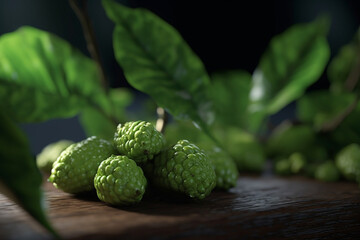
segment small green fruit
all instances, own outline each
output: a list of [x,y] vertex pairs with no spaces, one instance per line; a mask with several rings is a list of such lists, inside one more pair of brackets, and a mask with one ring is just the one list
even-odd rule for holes
[[43,172],[48,174],[51,172],[52,166],[63,150],[64,150],[69,146],[74,143],[73,141],[65,140],[62,140],[55,142],[48,145],[37,155],[36,160],[38,168]]
[[136,165],[135,161],[132,160],[125,156],[111,156],[100,164],[94,179],[94,185],[100,200],[107,203],[120,206],[133,204],[141,201],[144,194],[147,183],[146,179],[141,168]]
[[57,188],[69,193],[73,193],[74,194],[94,190],[94,179],[97,169],[101,162],[109,157],[115,152],[113,145],[109,142],[94,136],[82,141],[71,145],[64,151],[61,154],[54,163],[49,180]]
[[161,151],[164,146],[165,142],[163,135],[155,129],[155,127],[150,122],[142,121],[136,121],[134,122],[128,122],[124,124],[119,124],[116,131],[114,138],[115,145],[120,154],[125,155],[132,159],[138,163],[143,163],[152,158]]
[[315,178],[319,180],[329,182],[333,182],[338,181],[338,180],[340,176],[339,172],[336,166],[333,161],[328,161],[318,166],[318,167],[315,172]]
[[306,163],[305,157],[301,153],[295,152],[289,156],[289,160],[291,173],[296,174],[300,173],[305,167]]
[[239,176],[239,175],[236,164],[233,160],[227,153],[216,147],[214,147],[212,151],[207,151],[206,153],[212,165],[215,172],[216,178],[216,188],[219,189],[227,190],[231,188],[236,186],[237,180]]
[[195,145],[186,140],[180,140],[174,145],[166,150],[163,151],[155,157],[153,163],[149,163],[150,167],[145,165],[145,171],[153,184],[156,186],[184,194],[195,199],[202,199],[209,195],[216,185],[216,176],[212,166],[207,156]]
[[347,180],[352,181],[356,181],[360,182],[360,146],[357,144],[352,144],[347,146],[340,151],[336,157],[336,165],[340,171],[341,173]]

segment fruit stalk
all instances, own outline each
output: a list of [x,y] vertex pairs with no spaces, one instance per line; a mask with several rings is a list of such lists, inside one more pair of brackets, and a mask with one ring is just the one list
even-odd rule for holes
[[158,107],[157,110],[158,118],[156,124],[156,130],[162,133],[166,132],[165,131],[165,128],[168,122],[168,114],[163,107]]

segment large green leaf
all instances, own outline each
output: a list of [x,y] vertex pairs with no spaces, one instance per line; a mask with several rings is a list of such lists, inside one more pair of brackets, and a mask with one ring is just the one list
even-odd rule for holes
[[314,83],[321,75],[328,61],[330,53],[329,47],[325,37],[328,27],[328,20],[321,18],[311,23],[294,25],[283,33],[274,37],[270,42],[269,47],[262,56],[259,64],[253,75],[253,81],[250,96],[249,112],[259,116],[253,127],[255,129],[258,127],[265,116],[276,113],[288,104],[302,95],[307,87]]
[[11,122],[10,118],[0,111],[0,177],[0,181],[6,188],[5,193],[18,203],[32,216],[47,229],[56,235],[56,234],[47,219],[44,211],[43,196],[41,189],[42,177],[36,165],[35,159],[31,156],[29,147],[26,138],[14,123]]
[[104,95],[98,80],[98,74],[94,62],[72,47],[65,41],[56,36],[44,31],[29,27],[23,27],[14,32],[6,34],[0,37],[0,103],[9,116],[19,122],[29,122],[42,121],[54,118],[70,117],[74,115],[85,106],[89,105],[97,105],[100,98],[104,101]]
[[248,72],[240,70],[229,71],[220,73],[216,73],[211,76],[212,80],[212,84],[209,87],[209,93],[212,99],[214,104],[214,108],[216,112],[216,120],[225,126],[230,125],[239,127],[243,128],[247,126],[249,120],[249,116],[247,116],[247,110],[249,102],[249,97],[251,82],[251,76]]
[[123,69],[128,82],[137,89],[148,94],[156,101],[159,106],[163,107],[174,116],[180,118],[190,118],[203,128],[207,130],[207,124],[213,120],[213,114],[211,110],[211,104],[206,93],[206,87],[210,81],[202,62],[194,53],[175,29],[157,16],[145,9],[132,9],[121,5],[112,0],[104,0],[103,5],[109,18],[113,20],[116,24],[113,37],[115,55],[118,62]]
[[316,129],[320,129],[324,123],[330,121],[334,118],[340,114],[351,104],[355,101],[355,95],[350,93],[334,94],[326,90],[322,90],[320,91],[312,92],[303,96],[297,103],[297,113],[298,117],[301,121],[313,124]]
[[132,103],[133,97],[130,91],[121,87],[116,89],[110,89],[109,94],[109,99],[107,107],[106,106],[107,111],[112,111],[112,115],[115,119],[110,119],[96,109],[92,107],[88,107],[84,109],[81,113],[80,117],[80,121],[85,131],[88,136],[97,136],[106,139],[113,139],[116,127],[119,122],[124,122],[129,120],[126,114],[126,108]]
[[[360,36],[360,30],[359,30],[356,37],[351,43],[346,45],[342,47],[337,55],[333,59],[330,63],[327,71],[328,77],[331,83],[330,88],[332,92],[337,93],[346,92],[351,91],[360,80],[359,68],[360,64],[360,39],[358,39]],[[350,78],[357,78],[358,78],[353,80]]]

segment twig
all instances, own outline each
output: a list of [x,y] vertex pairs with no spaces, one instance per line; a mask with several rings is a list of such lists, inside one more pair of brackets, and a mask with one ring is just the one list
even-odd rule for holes
[[156,124],[156,128],[159,132],[164,133],[166,125],[168,121],[168,114],[165,110],[164,108],[158,107],[157,110],[158,118]]
[[[100,56],[97,43],[96,40],[94,30],[87,12],[87,0],[73,0],[69,0],[70,5],[77,16],[81,24],[89,53],[96,63],[98,70],[100,74],[100,79],[102,86],[106,93],[109,89],[109,85],[108,83]],[[80,5],[79,2],[80,1]]]
[[342,112],[337,116],[330,121],[323,124],[320,130],[322,132],[330,132],[337,128],[351,113],[357,106],[360,100],[359,95],[356,95],[356,97],[354,101]]

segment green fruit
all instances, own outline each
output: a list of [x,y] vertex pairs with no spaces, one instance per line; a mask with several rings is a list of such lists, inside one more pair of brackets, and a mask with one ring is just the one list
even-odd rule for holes
[[330,182],[334,182],[338,180],[339,178],[339,172],[336,166],[332,161],[328,161],[328,162],[322,164],[318,166],[315,172],[315,178],[322,181]]
[[152,158],[161,151],[165,143],[163,135],[155,129],[155,127],[151,123],[144,121],[137,121],[133,122],[128,122],[124,124],[119,124],[116,131],[114,139],[116,147],[120,154],[125,155],[134,160],[138,163],[143,163]]
[[56,142],[55,142],[48,145],[37,155],[36,160],[38,168],[45,173],[50,173],[52,168],[53,163],[54,163],[61,153],[64,150],[69,146],[74,143],[73,141],[65,140],[61,140]]
[[128,205],[140,202],[145,192],[147,181],[141,168],[136,165],[135,161],[132,160],[125,156],[111,156],[100,164],[94,179],[94,185],[97,191],[97,195],[101,201],[114,205]]
[[151,167],[147,166],[145,171],[154,185],[163,188],[184,194],[195,199],[202,199],[209,195],[215,186],[216,184],[216,176],[212,166],[206,155],[195,145],[186,140],[180,140],[174,145],[166,150],[163,151],[155,157],[153,163],[150,163]]
[[[234,127],[228,127],[225,129],[222,127],[214,126],[215,138],[219,140],[223,145],[224,148],[234,160],[237,166],[239,171],[246,172],[262,172],[266,159],[264,153],[263,148],[254,137],[253,135]],[[167,143],[175,143],[179,139],[188,139],[202,149],[211,152],[215,142],[212,140],[204,133],[189,122],[185,122],[177,121],[176,123],[168,126],[166,130]]]
[[341,173],[347,180],[354,181],[359,181],[360,183],[360,147],[359,145],[354,143],[354,144],[349,145],[344,148],[340,151],[336,157],[336,165]]
[[305,167],[306,163],[305,157],[300,153],[296,152],[289,156],[290,169],[291,173],[296,174],[300,173]]
[[94,136],[82,141],[71,145],[64,151],[61,154],[54,163],[49,180],[57,188],[69,193],[79,193],[89,191],[94,189],[94,185],[93,181],[98,167],[102,161],[106,159],[114,153],[113,145],[109,142]]
[[207,151],[206,153],[212,165],[215,172],[216,178],[216,188],[221,189],[227,190],[231,188],[236,186],[236,183],[239,176],[236,164],[233,160],[227,153],[216,147],[211,151]]

